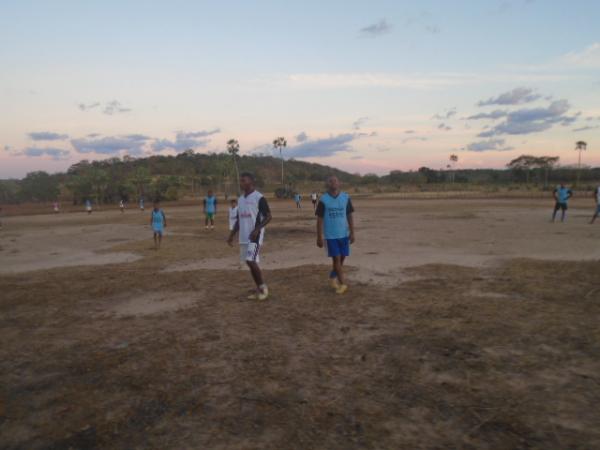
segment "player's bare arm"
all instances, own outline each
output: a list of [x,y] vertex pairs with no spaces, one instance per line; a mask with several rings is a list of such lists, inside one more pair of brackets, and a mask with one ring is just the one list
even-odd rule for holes
[[233,246],[233,241],[239,230],[239,217],[238,220],[236,220],[235,224],[229,235],[227,242],[229,246]]
[[350,233],[349,240],[350,238],[350,243],[354,243],[355,241],[354,222],[353,217],[353,213],[351,213],[347,215],[348,224],[349,224]]
[[265,215],[264,219],[259,223],[257,225],[253,231],[251,232],[250,237],[252,240],[256,240],[258,237],[261,231],[272,219],[272,214],[268,211]]
[[323,218],[319,216],[317,216],[317,245],[319,248],[323,248],[324,243],[323,238]]

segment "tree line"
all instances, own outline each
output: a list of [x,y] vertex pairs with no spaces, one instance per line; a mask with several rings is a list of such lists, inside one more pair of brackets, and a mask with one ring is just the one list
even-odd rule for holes
[[[283,184],[282,160],[271,156],[240,156],[236,141],[231,141],[227,153],[199,154],[190,150],[175,156],[153,156],[145,158],[116,157],[98,161],[84,160],[69,167],[66,172],[51,174],[41,171],[28,173],[22,180],[0,180],[0,203],[68,201],[79,204],[88,199],[98,204],[158,198],[165,200],[177,200],[186,195],[196,196],[209,189],[232,195],[237,193],[237,181],[239,171],[249,171],[255,174],[258,187],[276,190]],[[293,160],[285,160],[285,183],[293,189],[302,185],[321,183],[329,174],[335,174],[345,183],[356,187],[365,186],[400,188],[404,185],[455,185],[457,189],[464,185],[508,185],[518,183],[547,189],[551,186],[564,181],[581,189],[593,189],[600,179],[600,168],[558,166],[559,157],[522,155],[509,162],[505,169],[457,169],[458,158],[451,154],[450,163],[444,168],[436,169],[422,167],[415,171],[392,171],[387,175],[366,174],[362,176],[319,164]]]

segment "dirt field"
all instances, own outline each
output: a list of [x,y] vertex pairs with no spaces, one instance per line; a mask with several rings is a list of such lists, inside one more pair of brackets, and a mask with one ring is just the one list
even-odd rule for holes
[[0,449],[355,449],[591,449],[600,447],[600,225],[587,225],[592,209],[588,200],[573,204],[566,223],[549,224],[552,202],[527,200],[399,200],[374,198],[356,200],[357,241],[349,262],[351,288],[345,296],[337,296],[327,287],[328,261],[315,243],[312,209],[294,210],[292,203],[272,202],[274,219],[267,231],[262,263],[273,298],[260,304],[245,299],[251,284],[249,273],[238,268],[238,250],[225,246],[226,224],[221,212],[216,231],[204,231],[198,207],[165,207],[169,224],[161,251],[153,251],[148,211],[109,212],[3,217],[0,245]]

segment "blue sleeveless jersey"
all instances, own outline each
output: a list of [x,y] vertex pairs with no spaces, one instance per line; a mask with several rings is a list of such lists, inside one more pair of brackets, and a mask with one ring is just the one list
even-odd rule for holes
[[152,211],[152,226],[154,230],[162,230],[164,222],[163,221],[163,212],[161,209],[157,211],[155,210]]
[[205,197],[205,207],[206,213],[215,213],[216,205],[216,197],[214,196],[209,196]]
[[347,216],[347,211],[349,199],[349,195],[344,192],[340,192],[337,197],[333,197],[329,193],[325,193],[320,199],[325,208],[323,217],[324,229],[324,235],[325,239],[341,239],[349,237],[349,226]]

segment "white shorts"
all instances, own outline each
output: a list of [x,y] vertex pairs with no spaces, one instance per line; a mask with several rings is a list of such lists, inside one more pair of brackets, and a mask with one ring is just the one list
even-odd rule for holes
[[260,261],[260,245],[256,243],[251,243],[247,244],[240,244],[240,262],[243,263],[247,262],[247,261],[259,263]]

